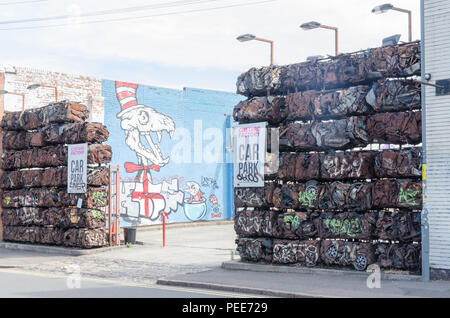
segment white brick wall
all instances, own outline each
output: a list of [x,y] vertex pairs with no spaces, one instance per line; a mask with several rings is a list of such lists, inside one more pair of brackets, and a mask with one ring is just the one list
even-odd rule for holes
[[[56,86],[58,90],[58,100],[63,100],[65,99],[76,102],[80,102],[90,107],[92,111],[91,116],[91,121],[104,123],[104,100],[102,96],[102,85],[100,79],[83,76],[60,73],[21,67],[5,66],[0,66],[0,73],[4,73],[5,80],[4,89],[13,92],[25,94],[25,108],[27,109],[45,106],[49,103],[55,101],[55,89],[42,87],[34,90],[26,90],[27,85],[38,83],[51,86]],[[4,98],[4,107],[5,111],[20,111],[22,106],[22,100],[21,96],[7,95]]]

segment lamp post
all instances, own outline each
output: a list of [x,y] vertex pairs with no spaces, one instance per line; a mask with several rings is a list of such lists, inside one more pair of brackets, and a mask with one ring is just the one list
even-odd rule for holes
[[25,95],[22,93],[8,92],[10,91],[4,90],[0,90],[0,95],[7,95],[5,94],[20,96],[22,97],[22,112],[26,111],[25,110]]
[[242,42],[246,42],[254,40],[269,43],[270,45],[270,52],[271,50],[270,59],[270,65],[273,65],[274,57],[274,43],[273,41],[257,37],[255,35],[249,34],[245,34],[238,37],[237,38],[238,41]]
[[336,57],[339,53],[338,44],[338,28],[321,24],[321,23],[313,21],[307,23],[305,23],[300,26],[300,28],[306,31],[312,30],[313,29],[322,28],[331,30],[335,31],[335,53]]
[[372,8],[372,13],[376,14],[380,14],[385,13],[391,10],[400,12],[409,14],[408,15],[408,26],[409,42],[413,41],[412,40],[412,11],[396,7],[391,4],[385,4],[377,6],[373,10]]
[[55,90],[55,101],[58,102],[58,90],[56,86],[47,85],[41,84],[32,84],[27,87],[27,89],[31,90],[36,89],[40,87],[49,88],[51,88]]

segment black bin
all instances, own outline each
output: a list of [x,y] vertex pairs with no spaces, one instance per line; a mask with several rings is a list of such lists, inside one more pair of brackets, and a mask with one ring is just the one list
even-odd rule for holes
[[136,244],[136,228],[129,227],[125,227],[124,229],[125,239],[125,244],[129,243],[132,244]]

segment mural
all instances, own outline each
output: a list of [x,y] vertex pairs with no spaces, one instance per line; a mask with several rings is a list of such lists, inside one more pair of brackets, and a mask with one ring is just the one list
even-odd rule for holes
[[[102,84],[102,89],[105,100],[105,123],[111,132],[110,143],[114,150],[112,164],[121,166],[121,204],[123,225],[148,225],[161,223],[163,213],[168,216],[167,222],[185,222],[205,220],[226,219],[232,217],[232,197],[227,189],[232,187],[224,151],[217,156],[222,160],[214,162],[206,162],[198,159],[206,149],[212,148],[211,144],[219,144],[220,151],[225,148],[225,129],[228,128],[225,116],[241,98],[235,94],[191,89],[180,91],[122,82],[105,80]],[[188,158],[195,159],[180,162],[171,158],[172,154],[177,147],[184,151]],[[218,129],[220,136],[212,141],[207,132],[212,129]],[[180,140],[184,142],[180,148]]]

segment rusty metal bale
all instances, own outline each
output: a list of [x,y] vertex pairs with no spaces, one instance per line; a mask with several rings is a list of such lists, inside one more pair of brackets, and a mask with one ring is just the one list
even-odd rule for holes
[[285,109],[285,97],[278,97],[271,96],[267,97],[255,97],[251,99],[240,102],[234,109],[233,114],[233,119],[241,124],[255,122],[262,122],[267,121],[269,124],[276,125],[285,120],[286,116]]
[[363,115],[359,117],[352,117],[344,119],[326,122],[315,122],[311,124],[297,123],[288,124],[284,136],[280,136],[281,139],[286,139],[285,143],[292,149],[296,151],[312,151],[316,150],[343,149],[350,149],[356,147],[363,147],[367,146],[369,139],[367,132],[366,119]]
[[[59,187],[67,185],[67,167],[61,167],[57,168],[51,168],[32,170],[28,170],[4,171],[0,180],[2,189],[14,189],[40,187]],[[105,167],[99,167],[95,168],[89,168],[87,174],[87,185],[96,187],[101,186],[107,186],[109,183],[109,170]]]
[[34,207],[53,207],[76,206],[80,198],[82,201],[82,208],[99,208],[107,206],[108,202],[108,195],[105,187],[89,187],[86,193],[82,194],[69,194],[65,188],[34,188],[5,191],[3,193],[2,207],[7,208]]
[[275,227],[274,236],[279,239],[300,240],[304,240],[312,238],[317,238],[319,233],[318,228],[319,217],[319,213],[315,212],[311,213],[306,212],[290,212],[288,213],[282,213],[278,215],[277,222],[277,226]]
[[[63,145],[56,145],[58,146],[53,146],[41,148],[35,148],[17,151],[15,150],[5,151],[2,156],[2,167],[4,170],[8,170],[30,168],[39,168],[50,167],[67,166],[68,156],[68,147]],[[97,164],[105,164],[110,162],[112,157],[112,148],[108,145],[95,144],[93,145],[89,145],[88,150],[88,164],[92,165]]]
[[235,211],[234,224],[235,232],[242,237],[273,237],[278,213],[273,211],[245,210],[241,211]]
[[54,245],[63,245],[64,229],[52,227],[40,227],[39,232],[39,243],[41,244]]
[[378,213],[375,232],[378,239],[383,240],[406,242],[421,241],[421,212],[399,211],[383,211]]
[[414,145],[422,142],[421,119],[422,119],[420,110],[416,112],[381,113],[369,116],[367,119],[367,130],[370,137],[370,141],[373,143],[390,144],[409,144]]
[[64,232],[63,239],[63,245],[70,247],[76,247],[86,249],[107,246],[107,234],[105,228],[89,229],[84,228],[78,229],[70,229]]
[[84,122],[89,116],[89,109],[84,105],[65,100],[60,102],[54,103],[44,107],[27,110],[23,112],[5,112],[0,125],[3,130],[34,130],[55,123],[67,123]]
[[415,272],[421,269],[421,244],[386,244],[380,243],[376,245],[376,249],[375,253],[377,258],[377,264],[383,268],[392,269],[407,270]]
[[262,188],[234,188],[234,197],[235,207],[239,208],[244,207],[255,207],[260,208],[269,207],[273,206],[273,194],[274,190],[278,187],[275,183],[265,183],[265,186]]
[[368,266],[376,262],[375,249],[371,243],[356,242],[352,242],[337,240],[322,240],[321,245],[321,261],[327,265],[352,266],[359,271],[365,271]]
[[3,136],[3,149],[8,150],[20,150],[35,147],[42,147],[60,144],[73,144],[86,143],[95,144],[106,142],[109,136],[109,133],[106,127],[99,123],[71,123],[67,124],[53,124],[31,132],[27,131],[6,131]]
[[367,103],[377,112],[406,111],[421,109],[421,84],[410,80],[383,80],[385,81],[375,82],[366,97]]
[[325,180],[336,180],[359,179],[372,179],[374,176],[373,163],[375,154],[372,152],[365,151],[363,152],[340,152],[321,154],[320,157],[320,166],[321,178]]
[[41,227],[35,226],[3,226],[3,240],[8,242],[31,243],[39,243],[40,239],[40,233]]
[[417,180],[405,179],[400,179],[398,180],[379,180],[373,183],[372,206],[374,209],[397,208],[416,210],[422,210],[422,182]]
[[278,240],[274,240],[273,257],[273,263],[278,264],[300,264],[309,267],[313,267],[317,266],[320,262],[320,241],[315,241],[311,240],[307,241],[298,241]]
[[253,68],[239,76],[237,82],[237,93],[248,97],[272,95],[283,95],[299,91],[341,88],[367,84],[382,78],[408,77],[414,75],[420,75],[420,42],[414,42],[400,45],[375,48],[349,54],[342,54],[336,57],[321,61],[312,61],[282,66],[272,66],[260,68]]
[[273,256],[273,240],[268,238],[240,238],[236,240],[237,250],[240,256],[242,261],[251,262],[265,262],[269,263],[272,262]]
[[374,171],[377,178],[415,178],[413,177],[420,178],[422,175],[422,148],[409,148],[411,149],[397,150],[388,150],[380,152],[375,155]]
[[319,235],[321,239],[349,239],[368,240],[374,237],[376,221],[376,213],[364,213],[348,212],[342,213],[324,212],[320,214],[319,231]]
[[279,167],[276,176],[279,180],[290,181],[305,181],[313,179],[320,179],[320,155],[317,153],[288,153],[284,152],[280,153],[279,160]]

